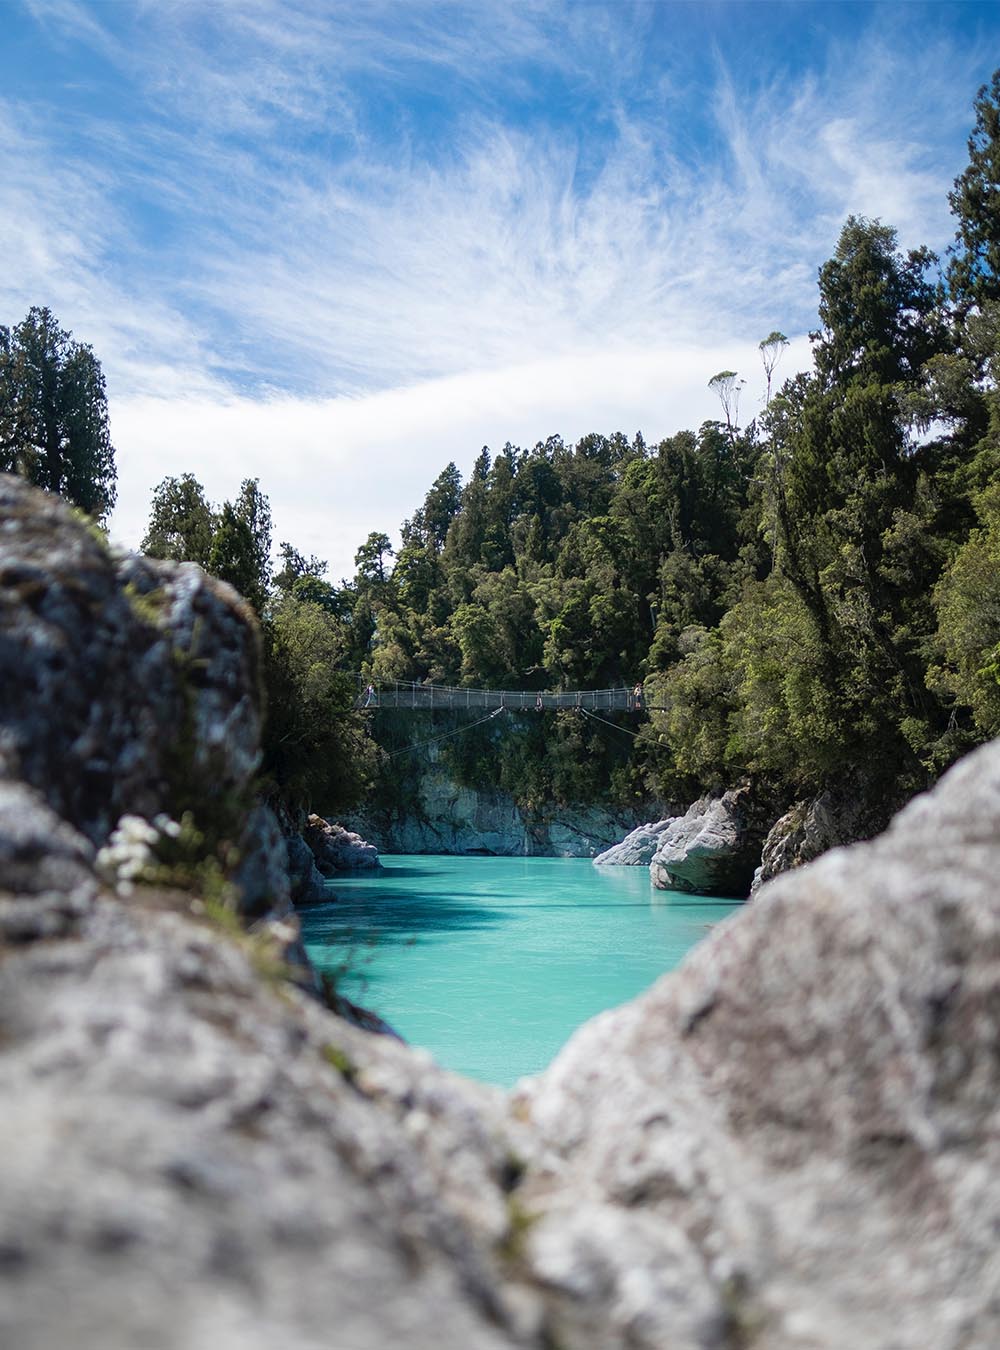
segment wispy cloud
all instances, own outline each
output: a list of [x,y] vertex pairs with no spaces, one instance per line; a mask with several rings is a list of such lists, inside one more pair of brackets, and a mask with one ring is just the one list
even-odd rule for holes
[[[661,20],[690,23],[695,6],[434,3],[375,0],[355,6],[251,0],[237,6],[182,0],[107,8],[69,0],[29,0],[42,43],[93,54],[82,94],[16,87],[0,103],[2,317],[15,320],[32,303],[46,303],[101,356],[113,396],[126,536],[136,540],[139,503],[162,473],[196,469],[220,496],[234,490],[245,459],[303,520],[329,510],[347,474],[360,537],[411,512],[424,485],[460,448],[605,426],[663,434],[713,412],[703,384],[717,368],[753,359],[757,339],[774,327],[801,334],[815,321],[815,274],[849,211],[880,217],[899,227],[903,244],[946,245],[951,230],[945,193],[961,166],[972,93],[984,74],[982,45],[944,31],[908,33],[908,8],[872,7],[872,22],[850,38],[834,36],[802,67],[736,61],[722,42],[697,45]],[[316,483],[330,480],[330,500],[317,506]]]

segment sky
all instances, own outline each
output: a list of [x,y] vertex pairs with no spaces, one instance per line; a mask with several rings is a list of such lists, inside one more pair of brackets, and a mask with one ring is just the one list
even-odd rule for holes
[[332,581],[352,574],[354,553],[372,530],[395,534],[449,460],[466,473],[481,448],[640,429],[649,443],[722,414],[707,381],[723,368],[744,376],[742,420],[754,416],[764,391],[757,343],[775,328],[793,339],[778,376],[806,367],[816,315],[816,276],[849,213],[879,218],[897,229],[901,246],[946,249],[954,233],[946,194],[966,162],[974,94],[1000,62],[1000,4],[640,0],[0,0],[0,323],[16,324],[32,305],[47,305],[76,340],[91,344],[105,372],[120,493],[111,535],[133,548],[143,536],[152,489],[164,476],[193,472],[214,502],[235,496],[244,477],[257,477],[271,501],[276,538],[329,560]]

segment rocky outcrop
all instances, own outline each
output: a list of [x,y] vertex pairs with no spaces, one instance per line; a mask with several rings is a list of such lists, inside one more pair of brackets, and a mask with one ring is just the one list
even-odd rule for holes
[[378,850],[359,835],[346,829],[342,825],[332,823],[313,813],[308,819],[302,833],[303,839],[313,855],[317,868],[323,877],[331,877],[340,872],[377,869],[381,867]]
[[511,796],[501,792],[476,791],[459,785],[432,764],[420,777],[418,802],[404,817],[369,813],[350,822],[366,837],[377,840],[382,852],[408,854],[481,854],[495,856],[546,856],[591,858],[611,846],[638,823],[638,813],[612,812],[600,807],[551,807],[530,811],[520,809]]
[[6,890],[19,871],[0,873],[0,1095],[0,1344],[35,1350],[71,1343],[83,1350],[133,1350],[137,1346],[309,1350],[321,1345],[368,1350],[394,1345],[462,1350],[530,1343],[537,1304],[507,1291],[502,1252],[512,1224],[503,1184],[508,1164],[497,1094],[457,1082],[399,1043],[352,1028],[278,978],[277,950],[262,939],[229,937],[191,911],[191,896],[143,887],[127,900],[101,888],[87,869],[88,843],[39,801],[32,816],[5,791],[0,792],[0,858],[46,856],[48,847],[31,823],[57,842],[45,890],[31,896]]
[[755,894],[760,885],[783,872],[791,870],[813,860],[831,848],[869,839],[884,829],[892,812],[884,797],[875,802],[871,801],[868,794],[856,787],[850,792],[825,792],[813,799],[798,802],[773,825],[764,840],[760,865],[755,873],[751,893]]
[[0,475],[0,778],[34,786],[54,813],[96,845],[105,844],[122,815],[179,818],[188,810],[217,842],[254,860],[239,878],[248,914],[288,908],[287,879],[282,883],[284,847],[272,816],[253,804],[253,781],[260,762],[261,709],[258,636],[249,610],[234,591],[194,566],[113,554],[98,535],[86,529],[63,502],[30,488],[19,479]]
[[668,817],[662,820],[641,825],[626,836],[624,840],[599,854],[593,859],[594,865],[650,865],[661,842],[663,834],[678,818]]
[[987,1347],[1000,1341],[995,1235],[1000,1223],[1000,1060],[995,1051],[1000,1002],[1000,908],[994,879],[1000,859],[1000,747],[994,743],[953,769],[934,792],[914,801],[879,840],[832,853],[761,888],[757,901],[717,928],[677,972],[640,999],[584,1026],[541,1080],[520,1092],[516,1107],[540,1135],[519,1199],[539,1219],[527,1236],[525,1259],[558,1301],[552,1337],[564,1345],[826,1347]]
[[766,814],[747,788],[729,790],[720,798],[703,798],[693,804],[684,816],[669,822],[661,834],[650,864],[651,879],[654,887],[708,895],[742,897],[749,894],[755,870],[760,860],[762,843],[767,829]]

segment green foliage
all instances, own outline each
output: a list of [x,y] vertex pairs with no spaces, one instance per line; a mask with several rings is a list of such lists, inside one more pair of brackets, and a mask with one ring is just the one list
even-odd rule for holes
[[110,439],[105,383],[101,367],[89,346],[74,342],[47,308],[32,307],[23,321],[12,329],[0,325],[0,472],[16,473],[48,491],[61,494],[100,522],[106,520],[116,500],[115,451]]
[[168,477],[163,479],[154,490],[146,533],[140,545],[141,551],[149,556],[177,561],[193,561],[204,567],[208,567],[217,520],[216,514],[205,498],[203,487],[191,473],[185,473],[180,478]]
[[957,180],[949,199],[958,223],[957,239],[948,271],[949,286],[962,311],[990,300],[1000,300],[1000,73],[999,69],[979,91],[975,102],[976,122],[968,143],[969,164]]
[[323,607],[288,595],[273,605],[263,624],[265,685],[267,693],[267,717],[264,736],[264,773],[280,796],[293,804],[338,811],[358,800],[374,768],[374,749],[365,736],[361,719],[353,710],[354,680],[342,670],[347,641],[343,624]]
[[994,485],[978,502],[982,526],[973,530],[934,590],[934,603],[938,617],[937,644],[942,663],[932,669],[932,680],[940,692],[960,706],[971,710],[976,729],[984,736],[1000,735],[1000,485]]

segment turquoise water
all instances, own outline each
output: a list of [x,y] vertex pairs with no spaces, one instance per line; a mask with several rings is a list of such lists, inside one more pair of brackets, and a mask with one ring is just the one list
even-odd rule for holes
[[428,1048],[442,1065],[472,1077],[505,1086],[546,1066],[573,1031],[593,1014],[632,998],[677,964],[710,927],[739,906],[734,901],[653,891],[647,867],[594,867],[588,859],[387,856],[380,874],[342,877],[329,885],[337,901],[308,907],[302,914],[303,934],[311,957],[320,967],[340,975],[339,989],[348,997],[380,1013],[411,1043]]

